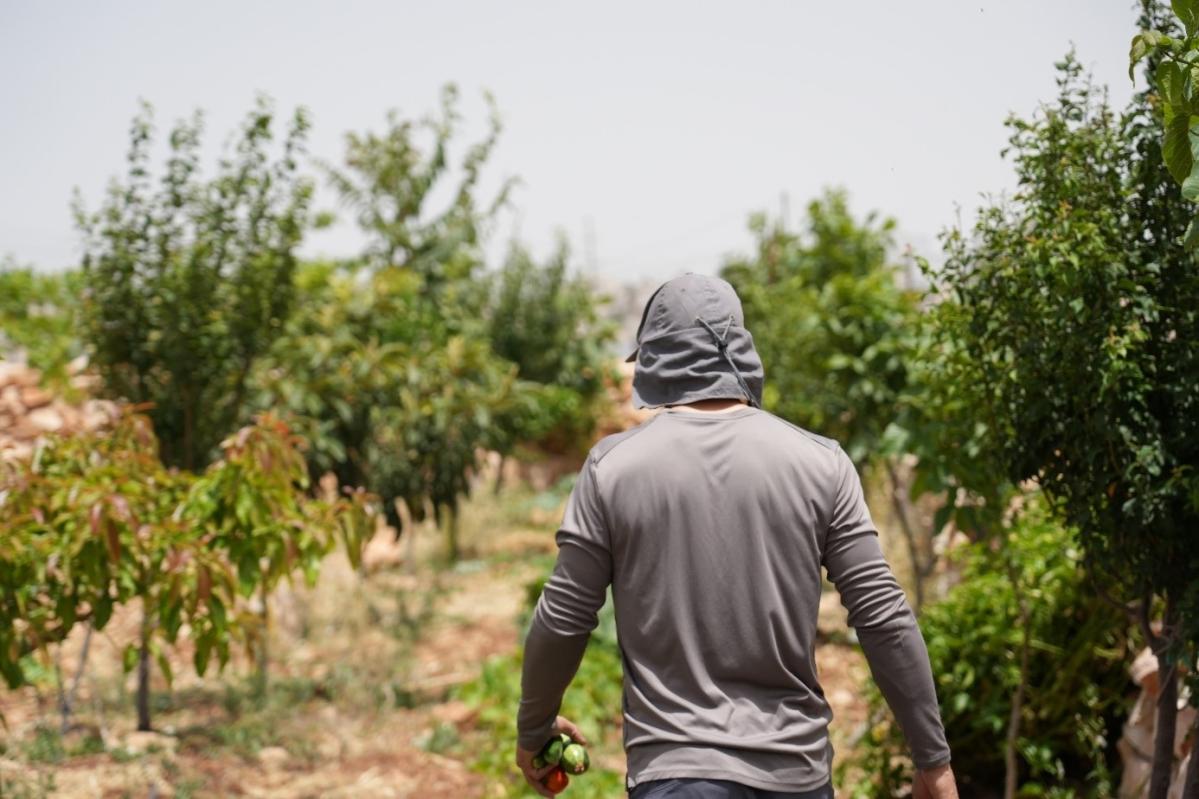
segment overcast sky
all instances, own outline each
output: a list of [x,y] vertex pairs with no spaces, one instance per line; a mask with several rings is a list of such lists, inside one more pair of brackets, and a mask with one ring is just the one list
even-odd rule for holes
[[[746,218],[754,210],[778,211],[787,195],[793,219],[824,186],[844,185],[858,214],[873,209],[898,219],[904,241],[933,256],[938,232],[978,206],[980,195],[1011,188],[1011,168],[999,158],[1008,112],[1028,114],[1055,94],[1053,65],[1071,46],[1122,106],[1131,92],[1126,58],[1135,18],[1130,0],[953,0],[763,1],[428,2],[45,2],[0,0],[0,254],[49,269],[75,264],[80,253],[68,206],[75,186],[94,207],[109,177],[120,173],[138,97],[153,103],[162,128],[198,107],[207,113],[207,143],[212,156],[261,91],[273,96],[281,112],[306,104],[313,116],[310,152],[337,161],[346,130],[382,129],[388,109],[420,117],[434,111],[442,84],[454,80],[463,92],[464,142],[484,129],[483,90],[494,93],[506,127],[488,173],[491,188],[507,175],[521,178],[512,206],[493,236],[496,251],[515,234],[543,254],[561,229],[585,262],[587,226],[593,230],[595,271],[614,279],[667,278],[683,271],[714,272],[725,254],[747,249]],[[360,239],[347,223],[309,238],[306,254],[349,255]],[[319,204],[335,209],[335,197],[322,189]]]

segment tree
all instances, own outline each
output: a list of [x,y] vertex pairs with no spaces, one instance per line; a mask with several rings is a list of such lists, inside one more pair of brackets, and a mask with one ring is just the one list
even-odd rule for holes
[[25,682],[24,657],[63,641],[78,622],[102,631],[117,606],[136,602],[142,615],[137,638],[124,648],[125,670],[137,669],[137,728],[150,730],[150,667],[155,659],[169,683],[173,674],[164,647],[174,644],[183,630],[194,645],[193,665],[203,676],[214,653],[223,668],[229,657],[231,641],[241,637],[250,649],[261,640],[260,630],[246,623],[238,599],[270,588],[297,571],[313,582],[320,559],[340,541],[355,565],[370,526],[366,495],[357,492],[332,503],[307,496],[298,440],[276,419],[266,416],[222,442],[222,456],[201,475],[163,467],[148,418],[128,411],[112,430],[46,438],[31,462],[7,465],[0,479],[0,673],[12,688]]
[[[346,263],[315,266],[302,276],[304,298],[284,337],[256,377],[260,406],[284,408],[314,445],[309,456],[310,471],[334,470],[343,485],[363,486],[380,496],[392,525],[402,527],[395,501],[401,499],[414,519],[424,520],[429,506],[437,522],[445,524],[449,558],[457,558],[457,504],[467,492],[478,449],[494,442],[496,413],[513,401],[516,366],[491,352],[483,319],[487,300],[485,283],[477,278],[483,262],[480,233],[505,200],[509,182],[480,209],[475,187],[499,133],[498,119],[483,140],[467,148],[458,176],[452,173],[449,154],[457,120],[455,88],[445,89],[441,116],[419,124],[391,115],[384,133],[348,134],[344,169],[325,166],[325,171],[368,238],[362,256]],[[428,206],[441,191],[449,193],[450,207],[435,213]],[[432,137],[427,153],[420,136]]]
[[[1199,200],[1199,0],[1170,0],[1175,16],[1171,19],[1158,0],[1141,0],[1140,32],[1133,38],[1130,51],[1129,78],[1133,81],[1135,68],[1142,60],[1146,61],[1146,76],[1162,113],[1155,130],[1165,164],[1170,174],[1181,188],[1183,198],[1192,202]],[[1199,216],[1192,213],[1183,240],[1187,250],[1199,246]]]
[[947,334],[963,349],[960,376],[977,387],[972,398],[985,454],[1012,484],[1036,480],[1063,521],[1077,529],[1085,566],[1096,588],[1135,619],[1159,660],[1162,687],[1150,797],[1165,797],[1173,747],[1177,664],[1195,661],[1195,586],[1199,584],[1199,476],[1199,267],[1179,241],[1191,211],[1163,167],[1151,100],[1142,92],[1123,116],[1117,117],[1071,55],[1059,64],[1059,98],[1030,120],[1012,118],[1009,148],[1020,186],[1010,201],[984,208],[969,235],[955,230],[945,238],[947,261],[934,287],[959,309]]
[[747,325],[768,369],[763,406],[788,420],[839,440],[859,468],[878,464],[887,474],[893,508],[909,548],[917,609],[924,603],[923,581],[933,567],[932,537],[912,522],[905,482],[897,461],[904,450],[894,448],[894,426],[900,414],[901,396],[908,386],[913,331],[918,324],[918,292],[902,285],[902,267],[894,261],[894,222],[871,213],[859,222],[850,212],[844,191],[829,191],[809,204],[803,230],[788,230],[785,219],[773,223],[760,213],[751,219],[750,228],[757,239],[754,256],[729,260],[720,271],[741,296]]
[[218,443],[238,425],[250,368],[282,330],[292,302],[295,253],[306,226],[312,182],[296,173],[309,125],[305,110],[295,112],[279,156],[273,161],[268,151],[273,139],[274,113],[262,98],[242,126],[234,154],[221,158],[216,175],[208,181],[200,177],[201,114],[176,124],[169,135],[170,155],[156,187],[151,175],[150,154],[153,143],[152,112],[147,104],[133,121],[126,182],[112,182],[99,212],[89,215],[76,197],[76,220],[84,239],[84,336],[109,394],[138,403],[153,403],[148,412],[159,440],[164,463],[196,471],[215,457]]
[[901,269],[892,259],[894,221],[869,214],[860,222],[851,215],[844,191],[830,191],[809,204],[803,231],[788,230],[785,219],[771,224],[763,214],[751,218],[750,228],[757,240],[753,258],[729,260],[720,271],[742,298],[747,327],[754,333],[755,345],[770,368],[763,403],[777,414],[839,440],[859,468],[874,457],[884,429],[893,418],[895,398],[907,381],[902,342],[916,309],[917,292],[900,286]]
[[491,348],[497,355],[515,364],[525,402],[514,403],[496,422],[504,440],[496,447],[504,456],[519,442],[536,443],[551,451],[570,452],[589,444],[606,400],[605,386],[619,379],[611,368],[607,345],[615,338],[615,325],[600,318],[598,310],[607,297],[598,297],[585,277],[568,274],[569,250],[565,239],[560,239],[554,253],[541,264],[522,246],[513,242],[501,269],[487,275],[489,300],[485,316]]
[[12,351],[22,351],[30,366],[39,369],[51,381],[57,384],[67,384],[67,364],[83,351],[77,331],[78,304],[80,275],[76,270],[57,273],[40,273],[30,266],[21,267],[10,259],[0,259],[0,357],[12,357]]
[[[1126,628],[1119,613],[1094,594],[1082,568],[1081,555],[1069,532],[1054,518],[1036,491],[1023,495],[1019,512],[993,537],[955,549],[952,557],[962,570],[962,579],[939,601],[929,606],[919,619],[935,677],[942,721],[953,753],[954,769],[963,796],[995,796],[1006,775],[1014,775],[1005,746],[998,745],[1006,731],[1018,730],[1016,751],[1021,762],[1020,796],[1114,796],[1109,762],[1110,744],[1127,715]],[[871,717],[848,761],[838,768],[858,770],[862,778],[851,784],[854,797],[893,797],[912,784],[912,768],[901,729],[887,715],[888,709],[879,689],[869,682],[865,687]],[[1013,712],[1020,716],[1020,725],[1010,723]],[[1014,702],[1016,694],[1025,694],[1027,702]]]
[[[476,189],[484,167],[495,148],[502,125],[490,96],[486,98],[491,109],[488,134],[468,148],[460,164],[460,178],[450,192],[450,205],[439,212],[430,212],[429,203],[435,191],[441,190],[451,168],[450,149],[460,116],[457,110],[458,89],[449,83],[442,90],[441,115],[416,122],[399,117],[395,111],[389,112],[387,128],[383,134],[349,132],[346,137],[346,152],[343,169],[324,164],[324,171],[368,239],[361,260],[374,270],[401,266],[421,277],[422,294],[433,297],[442,288],[462,287],[482,264],[480,240],[485,228],[506,201],[514,181],[504,180],[494,196],[480,207]],[[433,137],[427,155],[422,147],[421,134]]]

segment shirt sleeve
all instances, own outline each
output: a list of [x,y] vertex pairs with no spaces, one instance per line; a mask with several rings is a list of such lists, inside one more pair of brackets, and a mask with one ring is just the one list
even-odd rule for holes
[[559,550],[557,561],[536,605],[525,644],[522,668],[522,693],[517,721],[519,747],[537,751],[549,737],[564,694],[582,659],[591,632],[598,625],[598,612],[604,603],[612,575],[611,540],[598,489],[594,456],[589,456],[568,499],[556,540]]
[[838,485],[822,560],[848,614],[848,624],[855,629],[875,681],[896,718],[910,748],[914,765],[920,770],[947,764],[951,758],[940,714],[927,649],[914,614],[881,551],[878,536],[863,495],[861,482],[850,458],[838,448]]

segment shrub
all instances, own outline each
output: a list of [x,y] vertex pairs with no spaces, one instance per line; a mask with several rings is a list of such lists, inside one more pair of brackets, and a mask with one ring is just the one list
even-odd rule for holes
[[[1130,685],[1125,668],[1126,628],[1122,615],[1096,597],[1087,583],[1072,533],[1052,521],[1037,497],[1009,530],[1006,556],[1016,561],[1031,613],[1031,652],[1018,746],[1022,795],[1043,795],[1078,789],[1079,795],[1110,796],[1112,745],[1126,711],[1125,694]],[[1004,744],[1012,700],[1020,677],[1019,651],[1023,635],[1019,620],[1018,599],[1006,570],[997,564],[1000,555],[980,542],[962,552],[963,580],[941,601],[929,607],[920,620],[938,690],[941,712],[962,796],[977,795],[1004,783]],[[857,768],[870,777],[854,787],[854,797],[891,797],[910,782],[912,774],[906,743],[873,683],[868,690],[872,721],[854,754],[839,769],[840,780]]]

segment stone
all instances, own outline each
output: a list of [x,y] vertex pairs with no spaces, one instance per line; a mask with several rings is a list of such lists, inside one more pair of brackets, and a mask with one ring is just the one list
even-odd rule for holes
[[268,746],[259,750],[258,755],[259,762],[269,769],[278,769],[283,767],[291,756],[285,748],[278,746]]
[[24,414],[25,408],[21,400],[19,387],[13,385],[9,385],[0,390],[0,407],[12,416],[19,417]]
[[52,394],[47,391],[36,386],[26,386],[21,389],[20,396],[22,404],[28,409],[35,409],[50,404],[54,398]]
[[0,388],[11,386],[16,386],[20,388],[36,386],[40,382],[41,376],[39,371],[21,363],[10,361],[0,361]]
[[64,421],[61,414],[51,407],[40,407],[29,412],[26,418],[27,423],[38,429],[39,432],[56,432],[63,429],[64,425]]

